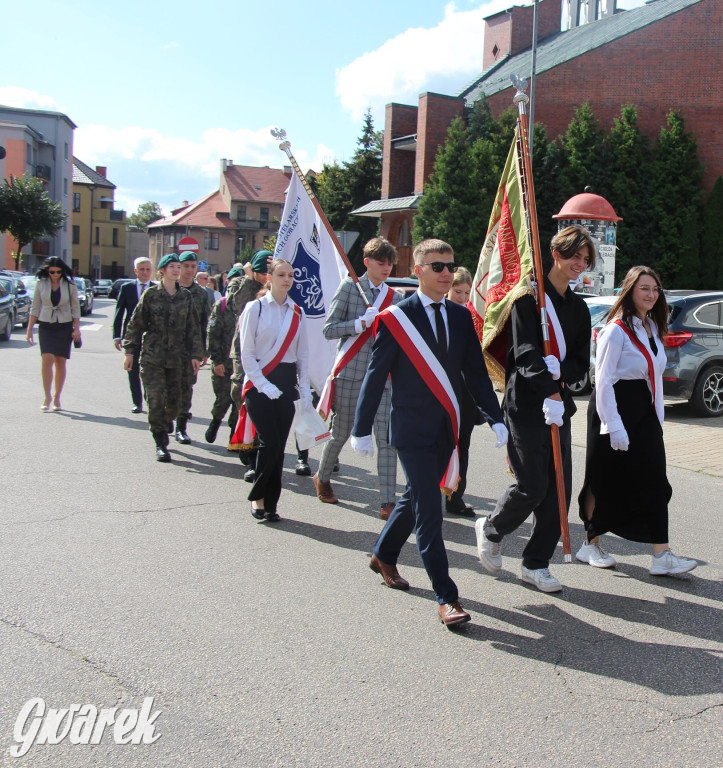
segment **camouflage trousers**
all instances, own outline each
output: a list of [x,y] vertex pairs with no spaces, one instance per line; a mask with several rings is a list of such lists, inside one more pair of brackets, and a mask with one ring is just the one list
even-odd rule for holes
[[169,424],[177,417],[180,403],[181,389],[181,368],[169,368],[148,364],[141,364],[140,374],[146,396],[149,427],[152,432],[167,432]]
[[231,373],[227,372],[224,376],[220,376],[212,372],[212,386],[215,397],[215,401],[211,411],[212,418],[222,421],[230,406],[231,410],[229,418],[229,426],[235,423],[238,416],[238,407],[232,397],[232,380]]
[[197,376],[193,371],[192,363],[190,358],[185,358],[180,369],[181,373],[181,380],[180,387],[181,391],[179,408],[178,413],[178,418],[189,420],[192,418],[191,408],[192,402],[193,387],[197,381]]

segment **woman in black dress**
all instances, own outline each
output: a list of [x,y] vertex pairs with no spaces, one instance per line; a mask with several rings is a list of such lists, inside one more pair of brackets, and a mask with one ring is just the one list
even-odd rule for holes
[[608,323],[598,336],[596,355],[596,387],[591,398],[588,413],[587,454],[585,482],[579,498],[581,518],[586,526],[586,541],[576,555],[577,559],[597,567],[613,567],[616,561],[600,547],[599,536],[610,531],[625,539],[652,544],[653,554],[650,571],[653,576],[684,573],[696,567],[697,561],[673,555],[668,544],[668,505],[672,492],[666,473],[666,461],[662,425],[664,417],[662,375],[666,362],[663,340],[667,331],[668,307],[657,272],[646,266],[637,266],[630,269],[623,282],[619,298],[610,310]]
[[37,282],[30,313],[26,336],[27,344],[34,345],[33,330],[36,321],[39,327],[39,338],[41,357],[41,367],[44,398],[41,409],[47,411],[51,404],[51,392],[54,381],[55,387],[52,397],[52,410],[57,411],[61,410],[60,399],[66,376],[66,361],[70,358],[71,342],[79,344],[81,340],[80,327],[80,307],[78,297],[78,290],[73,278],[71,268],[59,257],[49,257],[37,274]]

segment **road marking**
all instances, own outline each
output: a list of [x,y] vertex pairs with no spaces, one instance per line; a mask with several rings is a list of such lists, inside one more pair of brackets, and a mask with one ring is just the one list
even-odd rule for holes
[[81,328],[84,331],[96,331],[101,330],[104,326],[100,324],[94,323],[88,324],[82,324]]

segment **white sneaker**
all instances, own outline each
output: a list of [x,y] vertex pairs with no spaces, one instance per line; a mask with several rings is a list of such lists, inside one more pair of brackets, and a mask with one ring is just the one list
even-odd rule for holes
[[599,543],[592,543],[584,542],[576,554],[577,560],[599,568],[610,568],[616,566],[616,559],[603,550]]
[[479,559],[483,566],[490,574],[495,575],[499,573],[502,567],[501,548],[501,543],[496,543],[489,540],[484,533],[484,525],[488,517],[484,516],[477,519],[475,523],[475,530],[477,542],[477,547]]
[[550,573],[549,568],[533,569],[528,569],[523,565],[521,568],[521,577],[522,581],[535,586],[542,592],[551,593],[562,591],[562,587],[559,581]]
[[675,556],[669,549],[664,552],[663,557],[657,557],[653,556],[651,566],[649,573],[652,575],[664,575],[679,574],[691,571],[698,566],[697,560]]

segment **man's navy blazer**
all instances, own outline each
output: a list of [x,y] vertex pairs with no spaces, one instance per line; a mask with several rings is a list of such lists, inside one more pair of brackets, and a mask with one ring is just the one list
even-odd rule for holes
[[[123,338],[128,324],[138,303],[138,281],[136,280],[123,284],[119,290],[113,322],[113,339]],[[155,282],[151,281],[147,284],[150,287],[155,285]]]
[[[396,447],[404,449],[429,448],[443,439],[453,444],[451,422],[444,408],[431,391],[386,325],[380,321],[378,325],[378,334],[373,345],[369,367],[363,382],[358,402],[352,434],[358,437],[370,435],[387,376],[391,374],[392,398],[390,425],[390,443]],[[480,345],[469,309],[446,300],[449,342],[448,355],[441,361],[459,402],[465,383],[489,424],[503,421],[502,413],[487,371]],[[397,305],[408,317],[435,355],[439,357],[437,343],[432,326],[418,294],[414,294]]]

